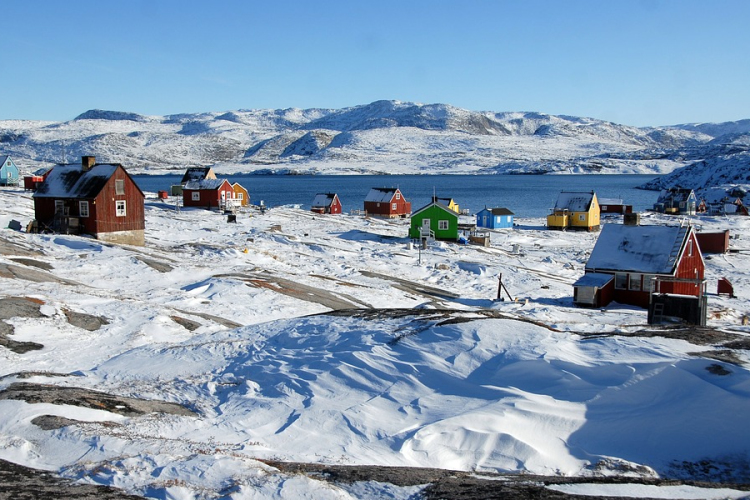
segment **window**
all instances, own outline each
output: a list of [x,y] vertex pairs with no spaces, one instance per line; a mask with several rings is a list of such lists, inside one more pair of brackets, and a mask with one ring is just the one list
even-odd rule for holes
[[392,210],[395,211],[397,210],[397,203],[393,203],[392,206]]
[[655,276],[653,275],[652,275],[647,274],[643,275],[643,289],[644,291],[653,292],[655,288]]
[[692,256],[693,254],[693,243],[692,239],[688,241],[688,256]]
[[192,201],[200,201],[200,192],[198,191],[194,191],[191,193],[192,199],[191,197]]
[[399,194],[398,191],[395,195],[395,199],[398,200],[402,199],[401,198],[400,192]]
[[79,216],[82,217],[89,217],[89,202],[87,201],[79,201]]
[[122,217],[126,216],[126,204],[125,200],[118,200],[114,203],[116,203],[116,216],[118,217]]
[[125,195],[124,180],[120,179],[117,179],[116,181],[115,179],[115,194],[118,195]]
[[640,291],[641,289],[641,275],[639,274],[633,274],[629,275],[629,289],[635,291]]
[[627,274],[619,273],[618,272],[615,276],[615,288],[624,290],[628,288],[627,287],[628,278]]
[[439,220],[438,222],[438,226],[439,230],[448,230],[449,228],[449,221],[447,220]]
[[585,214],[579,214],[579,221],[585,221]]
[[237,199],[242,200],[243,200],[244,196],[244,193],[240,192],[238,192],[237,195]]
[[55,213],[58,214],[62,214],[64,211],[64,204],[63,200],[55,200]]

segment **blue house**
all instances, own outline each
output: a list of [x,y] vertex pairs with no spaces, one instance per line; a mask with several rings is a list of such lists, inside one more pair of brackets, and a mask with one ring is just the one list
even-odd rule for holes
[[0,185],[9,186],[13,186],[18,185],[20,180],[19,175],[19,171],[17,167],[9,156],[5,155],[6,156],[0,156]]
[[477,227],[490,228],[488,229],[512,228],[514,224],[514,213],[506,208],[485,208],[476,214],[476,219]]

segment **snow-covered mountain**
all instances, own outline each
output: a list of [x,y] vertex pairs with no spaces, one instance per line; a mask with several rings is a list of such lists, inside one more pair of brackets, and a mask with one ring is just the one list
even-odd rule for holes
[[639,128],[588,118],[517,112],[473,112],[445,104],[423,104],[395,101],[378,101],[369,104],[340,109],[243,110],[160,116],[145,116],[127,112],[90,110],[67,122],[49,122],[10,120],[0,121],[0,153],[12,155],[18,164],[32,169],[75,160],[82,155],[94,155],[103,161],[120,162],[134,173],[156,173],[182,169],[191,165],[213,165],[219,173],[282,172],[315,173],[424,173],[428,174],[451,173],[499,174],[508,173],[645,173],[664,174],[697,161],[707,161],[729,153],[727,145],[749,140],[750,120],[719,124],[690,124],[671,127]]

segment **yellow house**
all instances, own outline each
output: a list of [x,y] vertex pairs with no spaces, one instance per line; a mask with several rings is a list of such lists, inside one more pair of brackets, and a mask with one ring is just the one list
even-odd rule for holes
[[596,195],[593,191],[589,192],[567,192],[563,191],[560,194],[551,214],[547,218],[547,225],[549,229],[555,229],[562,230],[569,229],[591,231],[598,231],[600,228],[600,207]]
[[232,186],[234,193],[234,198],[236,199],[240,206],[244,207],[248,205],[250,201],[249,193],[245,188],[238,183],[234,183]]
[[455,212],[460,214],[459,205],[451,198],[447,198],[433,197],[433,202],[438,202]]

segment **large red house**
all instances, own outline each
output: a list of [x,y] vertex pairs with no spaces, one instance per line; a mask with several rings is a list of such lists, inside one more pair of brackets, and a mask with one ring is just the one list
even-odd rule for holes
[[364,204],[364,209],[367,215],[371,215],[390,218],[404,218],[409,216],[411,212],[411,203],[405,200],[401,192],[398,188],[372,188],[365,199]]
[[183,187],[183,205],[186,207],[201,207],[211,209],[219,208],[224,209],[227,205],[227,201],[234,199],[234,187],[225,179],[202,179],[188,181]]
[[693,229],[690,225],[674,226],[635,226],[616,224],[605,224],[585,267],[585,275],[574,284],[574,302],[578,305],[598,307],[605,306],[609,301],[649,308],[651,293],[686,295],[700,297],[706,292],[704,279],[705,263]]
[[43,182],[39,183],[33,196],[35,213],[38,229],[71,234],[89,234],[100,240],[116,243],[143,245],[145,241],[145,231],[144,194],[123,167],[119,164],[96,164],[94,156],[84,156],[80,165],[57,165],[50,171]]

